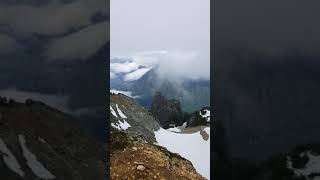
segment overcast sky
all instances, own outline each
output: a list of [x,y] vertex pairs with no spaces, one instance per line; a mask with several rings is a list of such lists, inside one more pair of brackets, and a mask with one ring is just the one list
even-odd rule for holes
[[[182,74],[189,73],[198,77],[209,77],[210,71],[210,0],[134,0],[111,0],[110,13],[111,20],[110,35],[111,57],[139,57],[139,61],[143,61],[142,58],[152,59],[157,58],[161,63],[164,70],[170,67],[170,71],[178,71]],[[165,51],[167,55],[162,55]]]

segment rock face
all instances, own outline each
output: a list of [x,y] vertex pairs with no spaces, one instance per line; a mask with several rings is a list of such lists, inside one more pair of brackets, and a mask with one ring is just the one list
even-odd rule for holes
[[103,144],[99,142],[89,134],[78,124],[78,120],[57,110],[47,106],[40,102],[36,102],[28,99],[25,103],[19,103],[12,101],[8,101],[4,98],[0,98],[0,179],[12,180],[19,179],[68,179],[72,180],[85,179],[104,179],[105,170],[103,158],[104,151]]
[[151,108],[151,112],[152,114],[157,120],[162,127],[167,128],[174,126],[181,126],[185,123],[187,123],[186,126],[188,127],[205,126],[210,124],[210,109],[209,107],[205,107],[200,110],[192,112],[193,113],[186,112],[182,112],[179,100],[173,99],[169,100],[165,97],[159,92],[156,92],[154,96]]
[[135,137],[129,136],[124,132],[116,129],[112,127],[111,134],[111,138],[112,146],[111,144],[110,169],[110,179],[168,179],[191,180],[201,180],[206,179],[196,172],[196,171],[190,162],[177,154],[169,152],[167,149],[159,146],[148,143],[142,143],[138,141]]
[[156,92],[153,98],[152,104],[151,107],[151,112],[153,116],[154,116],[161,125],[161,126],[165,128],[169,128],[170,124],[175,124],[177,123],[175,119],[174,118],[182,114],[180,103],[179,101],[174,99],[170,100],[169,100],[165,97],[159,92]]
[[151,143],[156,142],[154,131],[159,129],[160,127],[159,123],[155,119],[147,110],[138,104],[131,98],[122,94],[110,94],[110,108],[111,126],[112,126],[118,129],[126,130],[126,132],[132,135],[138,135],[143,137],[142,139],[147,141]]
[[[111,179],[192,179],[205,179],[200,175],[198,174],[192,164],[187,160],[176,154],[170,152],[166,149],[160,146],[154,145],[154,143],[159,143],[159,133],[166,132],[166,135],[170,134],[174,136],[177,135],[173,132],[162,129],[160,123],[152,116],[153,115],[140,105],[136,103],[134,99],[124,95],[111,93],[110,98],[111,135],[110,146],[111,158],[110,162],[111,167],[110,171]],[[201,141],[203,140],[199,137]]]

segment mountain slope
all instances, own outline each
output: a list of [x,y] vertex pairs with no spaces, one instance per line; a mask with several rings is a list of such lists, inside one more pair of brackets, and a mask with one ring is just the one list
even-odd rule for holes
[[47,106],[43,103],[27,100],[26,103],[17,103],[12,100],[8,102],[3,98],[1,98],[0,107],[0,156],[2,157],[0,161],[0,178],[9,180],[14,179],[19,179],[22,177],[25,179],[35,179],[39,178],[46,179],[104,179],[104,170],[103,153],[104,155],[103,145],[81,128],[77,121],[70,116]]
[[142,143],[129,136],[125,133],[119,131],[115,129],[111,129],[111,152],[110,165],[111,163],[110,172],[110,179],[170,179],[193,180],[205,180],[202,176],[196,172],[190,161],[189,161],[177,154],[169,152],[166,148],[159,146],[147,143]]
[[145,108],[142,107],[133,100],[133,99],[121,94],[110,94],[110,109],[111,125],[119,129],[127,130],[128,133],[134,135],[139,135],[143,136],[143,138],[149,142],[155,142],[156,140],[153,132],[157,130],[161,127],[158,123]]
[[[139,105],[134,99],[122,94],[111,94],[110,96],[111,102],[110,107],[111,127],[120,130],[139,143],[147,144],[146,146],[157,144],[162,146],[174,153],[176,153],[192,162],[193,165],[197,172],[209,179],[210,179],[210,127],[206,126],[200,126],[191,128],[179,127],[163,129],[156,119],[144,108]],[[120,142],[115,146],[126,146],[126,140]]]

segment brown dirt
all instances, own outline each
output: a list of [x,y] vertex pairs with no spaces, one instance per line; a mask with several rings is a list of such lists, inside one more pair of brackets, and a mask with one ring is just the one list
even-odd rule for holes
[[125,179],[130,180],[140,179],[147,180],[151,179],[172,180],[201,180],[206,179],[199,174],[198,174],[192,165],[189,161],[181,157],[177,154],[169,152],[168,150],[162,147],[150,144],[131,141],[131,143],[126,147],[122,149],[115,149],[111,152],[110,161],[110,179],[117,180]]

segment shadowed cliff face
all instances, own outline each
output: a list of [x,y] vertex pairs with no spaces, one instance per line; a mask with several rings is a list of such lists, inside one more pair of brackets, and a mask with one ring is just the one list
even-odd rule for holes
[[[159,122],[164,128],[168,128],[170,124],[176,124],[178,123],[173,120],[175,114],[180,114],[182,113],[179,101],[174,99],[170,100],[166,99],[160,92],[156,92],[153,98],[151,109],[151,112],[153,115]],[[180,123],[177,125],[181,125]]]
[[162,127],[166,128],[173,127],[181,126],[188,127],[205,126],[210,125],[210,108],[208,107],[204,107],[199,110],[197,110],[193,112],[183,112],[180,105],[180,101],[175,99],[168,99],[159,92],[156,92],[153,98],[151,109],[151,114],[155,117]]

